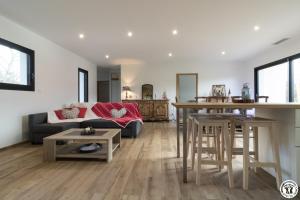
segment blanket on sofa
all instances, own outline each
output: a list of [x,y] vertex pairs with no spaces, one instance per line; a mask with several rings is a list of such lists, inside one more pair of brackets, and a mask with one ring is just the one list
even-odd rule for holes
[[[111,121],[117,124],[123,128],[125,128],[127,125],[133,121],[139,121],[143,124],[142,117],[142,116],[139,111],[138,105],[135,103],[96,103],[91,109],[97,116],[105,120]],[[119,118],[113,118],[111,112],[112,109],[121,110],[119,109],[126,108],[126,113],[123,117]]]

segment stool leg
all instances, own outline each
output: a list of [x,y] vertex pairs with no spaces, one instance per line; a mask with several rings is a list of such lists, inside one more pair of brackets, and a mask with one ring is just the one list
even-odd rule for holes
[[248,189],[248,185],[249,169],[249,127],[248,125],[244,125],[243,128],[243,189],[246,190]]
[[228,124],[229,123],[224,123],[223,129],[225,145],[226,151],[227,163],[227,167],[229,182],[229,187],[232,188],[234,187],[233,175],[232,170],[232,162],[231,147],[231,143],[229,135]]
[[[216,131],[216,148],[217,146],[216,151],[217,149],[217,155],[216,153],[217,157],[217,160],[220,161],[221,159],[221,149],[220,144],[221,146],[220,139],[221,135],[220,131]],[[218,170],[221,171],[221,165],[218,165]]]
[[231,120],[230,125],[231,123],[230,131],[231,145],[231,150],[233,156],[233,151],[235,139],[235,125],[234,120]]
[[[214,158],[215,156],[215,160],[218,160],[218,151],[217,140],[218,134],[214,129],[213,136],[214,136],[213,139],[213,143],[215,151]],[[216,164],[216,168],[219,168],[219,166],[220,165]],[[215,129],[215,127],[212,128]]]
[[193,125],[192,120],[189,118],[188,117],[187,130],[188,135],[187,140],[187,155],[189,155],[190,151],[190,146],[192,134],[193,128],[192,130]]
[[[254,160],[257,162],[259,162],[259,156],[258,141],[258,127],[253,127],[253,137],[254,153]],[[254,169],[255,173],[257,173],[257,168],[259,168],[255,166]]]
[[[224,145],[224,134],[220,134],[221,138],[221,160],[224,161],[225,159],[225,155],[224,148],[225,150]],[[224,167],[223,163],[221,166],[221,169],[225,168]]]
[[277,188],[280,189],[281,181],[282,183],[282,178],[280,162],[279,148],[278,137],[277,131],[275,131],[276,129],[274,127],[274,122],[269,128],[269,132],[273,145],[273,156],[275,163],[276,180],[277,184]]
[[196,157],[195,153],[196,147],[197,136],[198,134],[196,130],[200,129],[199,128],[197,124],[193,123],[192,134],[193,134],[192,137],[191,151],[192,163],[192,170],[194,170],[195,160],[195,155]]
[[197,156],[198,163],[197,167],[196,180],[196,184],[198,185],[200,184],[201,168],[202,152],[202,140],[203,128],[204,127],[200,126],[198,128],[198,139]]
[[[210,148],[211,147],[209,133],[210,135],[210,131],[214,132],[212,131],[214,130],[210,128],[212,127],[206,126],[206,129],[205,127],[207,138],[206,136],[207,144],[207,148]],[[209,158],[211,156],[209,152],[207,153],[208,155]]]

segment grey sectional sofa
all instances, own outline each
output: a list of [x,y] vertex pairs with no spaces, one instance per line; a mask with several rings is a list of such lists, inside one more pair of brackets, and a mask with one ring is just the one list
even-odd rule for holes
[[99,128],[120,128],[122,137],[133,137],[133,138],[137,137],[140,132],[142,128],[142,123],[137,121],[133,122],[132,122],[125,127],[127,128],[122,128],[120,127],[116,124],[112,122],[101,119],[85,120],[87,121],[79,122],[53,123],[52,124],[48,123],[47,122],[47,117],[48,117],[47,113],[39,113],[37,114],[30,114],[29,117],[29,137],[30,141],[34,144],[38,144],[43,142],[43,138],[60,132],[66,130],[73,128],[84,128],[88,127]]

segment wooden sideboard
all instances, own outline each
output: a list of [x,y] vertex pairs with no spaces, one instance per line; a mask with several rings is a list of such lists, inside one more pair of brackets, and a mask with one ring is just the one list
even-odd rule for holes
[[134,99],[130,99],[126,100],[122,100],[122,102],[135,103],[137,103],[139,107],[141,113],[143,117],[144,121],[168,121],[169,119],[169,100],[150,100]]

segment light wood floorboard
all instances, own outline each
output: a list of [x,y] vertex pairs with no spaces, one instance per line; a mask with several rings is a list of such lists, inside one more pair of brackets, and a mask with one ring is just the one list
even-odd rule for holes
[[176,128],[174,123],[145,123],[142,133],[135,139],[122,139],[121,149],[117,151],[111,163],[95,160],[61,160],[51,163],[44,163],[42,159],[42,145],[21,144],[0,152],[0,199],[33,200],[63,200],[67,199],[98,200],[104,199],[111,200],[140,200],[160,200],[193,199],[197,200],[216,199],[245,200],[260,199],[265,200],[272,199],[281,199],[281,195],[276,189],[275,179],[260,169],[256,175],[251,169],[249,180],[249,191],[242,190],[242,164],[241,159],[234,159],[233,168],[235,185],[235,189],[229,189],[226,168],[219,173],[215,167],[204,168],[200,186],[195,185],[195,172],[189,169],[187,185],[182,183],[182,158],[176,158]]

